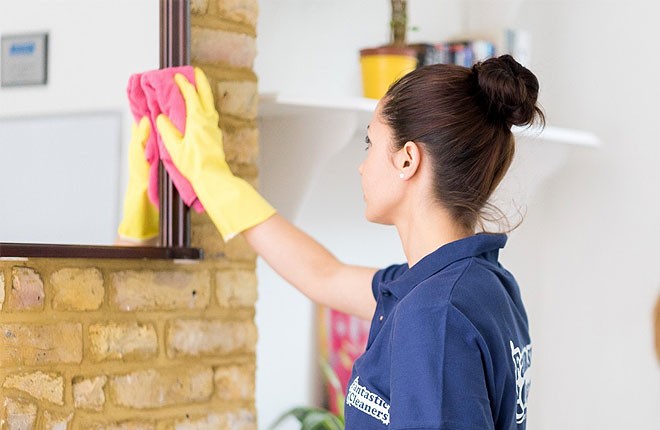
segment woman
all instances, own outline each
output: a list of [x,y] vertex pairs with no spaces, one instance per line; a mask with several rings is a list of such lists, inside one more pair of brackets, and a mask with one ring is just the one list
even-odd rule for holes
[[225,161],[212,94],[204,74],[196,70],[197,91],[182,75],[174,78],[186,101],[187,119],[184,136],[162,115],[156,125],[177,168],[192,184],[198,197],[225,239],[241,232],[256,252],[283,277],[313,301],[372,321],[366,352],[355,362],[346,399],[346,429],[525,429],[527,397],[530,381],[531,345],[526,314],[515,278],[498,263],[498,251],[507,242],[504,234],[476,233],[489,198],[506,173],[515,151],[511,125],[524,126],[545,118],[537,104],[538,82],[535,76],[509,56],[503,56],[466,68],[450,65],[432,65],[415,70],[395,83],[380,102],[366,132],[367,158],[359,167],[368,221],[396,226],[408,263],[379,270],[343,264],[314,240],[279,216],[246,182],[232,175]]

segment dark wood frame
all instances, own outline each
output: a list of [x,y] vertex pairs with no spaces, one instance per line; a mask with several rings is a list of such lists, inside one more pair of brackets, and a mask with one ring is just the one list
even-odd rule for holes
[[[190,34],[190,13],[189,0],[160,0],[160,68],[181,66],[190,64],[189,46]],[[159,173],[160,207],[160,218],[159,245],[163,247],[188,247],[190,235],[190,215],[188,209],[183,202],[161,162]]]
[[[149,247],[100,246],[48,244],[0,243],[0,258],[87,258],[112,259],[203,259],[203,250],[190,247],[190,214],[161,163],[159,180],[160,224],[158,246]],[[186,65],[190,63],[189,47],[190,35],[190,0],[160,0],[160,68]]]

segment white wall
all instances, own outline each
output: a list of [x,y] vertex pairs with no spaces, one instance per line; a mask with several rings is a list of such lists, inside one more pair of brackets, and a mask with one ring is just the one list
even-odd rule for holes
[[[648,53],[648,41],[660,40],[660,31],[654,18],[660,11],[660,5],[650,1],[525,2],[515,20],[533,31],[535,65],[544,88],[544,104],[552,123],[593,130],[603,139],[603,146],[597,151],[573,151],[565,166],[537,196],[527,224],[518,237],[517,253],[524,246],[536,248],[539,273],[533,274],[539,282],[534,288],[539,290],[538,302],[533,304],[537,320],[535,324],[535,381],[533,389],[530,422],[542,429],[616,429],[620,428],[655,429],[660,423],[660,371],[653,354],[651,309],[660,289],[660,267],[657,263],[656,241],[660,238],[658,193],[660,181],[660,148],[657,144],[657,101],[660,91],[654,83],[660,59]],[[531,275],[525,266],[517,271],[523,278]]]
[[[538,187],[527,203],[525,223],[512,234],[502,260],[519,278],[529,312],[534,342],[534,376],[528,428],[535,430],[574,429],[656,429],[660,420],[660,372],[652,351],[651,309],[660,289],[660,266],[656,263],[660,205],[657,200],[660,181],[660,148],[654,128],[659,90],[653,83],[660,63],[650,49],[660,36],[654,17],[660,13],[660,5],[651,1],[483,0],[450,1],[410,1],[411,24],[422,26],[414,40],[437,40],[460,33],[498,35],[501,25],[529,31],[532,42],[531,68],[538,74],[542,87],[542,102],[552,125],[592,130],[604,141],[600,149],[570,148],[563,167]],[[387,34],[387,1],[349,1],[269,0],[260,3],[258,74],[262,91],[311,96],[355,96],[360,94],[357,49],[384,42]],[[311,172],[290,168],[278,178],[282,162],[276,157],[297,157],[291,145],[277,155],[277,135],[262,136],[264,146],[261,170],[265,193],[294,221],[325,243],[343,260],[365,264],[386,264],[396,260],[396,240],[387,229],[364,230],[362,202],[353,197],[359,182],[349,175],[361,156],[350,148],[359,145],[359,134],[320,158],[318,169]],[[257,398],[261,428],[286,408],[314,401],[311,377],[315,363],[312,358],[314,325],[312,306],[259,262],[260,294],[257,310],[259,328]],[[277,184],[291,180],[312,180],[298,201],[276,192]],[[276,125],[267,121],[264,128],[272,131]],[[313,138],[305,138],[306,145],[318,144]],[[327,184],[329,176],[336,180],[332,187]]]
[[[292,95],[361,95],[359,63],[359,49],[387,44],[389,36],[389,0],[337,0],[330,2],[326,0],[261,0],[258,26],[258,54],[255,65],[259,78],[260,91],[265,93],[280,92]],[[409,10],[410,22],[420,28],[409,36],[411,40],[443,38],[456,33],[460,28],[461,22],[452,18],[461,15],[460,0],[415,0],[416,7]]]
[[[91,113],[110,113],[121,116],[120,138],[117,142],[116,159],[112,160],[112,178],[103,178],[103,181],[119,181],[118,192],[108,198],[113,199],[115,227],[102,236],[112,241],[121,208],[127,174],[125,170],[126,148],[129,139],[131,119],[126,91],[129,76],[134,73],[157,68],[159,57],[159,25],[158,2],[154,0],[59,0],[55,2],[46,0],[23,0],[19,2],[0,1],[0,35],[7,35],[38,32],[48,32],[48,82],[46,86],[0,87],[0,118],[8,125],[13,119],[29,117],[34,121],[42,117],[47,123],[49,118],[58,117],[70,119],[79,114],[83,120]],[[50,213],[51,217],[56,217],[77,206],[107,208],[107,204],[99,205],[93,204],[95,196],[82,192],[77,198],[67,202],[59,201],[63,210],[53,209]],[[11,159],[7,142],[0,142],[3,146],[2,158]],[[78,180],[92,183],[99,178],[79,177]],[[89,145],[95,145],[94,133],[89,134]],[[83,166],[80,172],[70,172],[80,176],[90,166]],[[51,237],[46,230],[42,239],[47,240]],[[39,172],[35,172],[34,181],[40,181]],[[96,163],[103,164],[106,160],[97,158]],[[122,161],[121,168],[117,170],[118,160]],[[18,205],[29,204],[30,199]],[[105,149],[99,154],[108,154]],[[64,154],[69,158],[76,155]],[[99,171],[107,171],[102,166]],[[89,242],[83,237],[80,241]]]

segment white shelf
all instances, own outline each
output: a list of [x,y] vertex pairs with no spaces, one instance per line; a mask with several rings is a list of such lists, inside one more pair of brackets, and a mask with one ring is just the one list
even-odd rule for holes
[[374,99],[355,97],[339,97],[333,98],[329,97],[319,98],[291,96],[276,94],[260,94],[260,102],[261,114],[265,116],[272,116],[285,115],[293,113],[300,113],[310,109],[321,109],[342,110],[356,112],[372,113],[375,109],[378,101]]
[[[259,117],[264,119],[282,117],[320,115],[331,112],[342,113],[353,113],[359,116],[360,120],[368,121],[377,104],[377,100],[357,97],[326,97],[318,98],[282,95],[278,94],[261,94],[260,99],[260,108]],[[595,147],[600,145],[600,139],[593,133],[586,131],[546,125],[542,130],[538,127],[526,128],[514,127],[513,131],[515,135],[536,140],[546,141],[580,146]]]
[[601,143],[600,139],[593,133],[586,131],[546,125],[542,130],[538,127],[527,128],[513,127],[513,131],[516,136],[525,137],[545,141],[561,143],[580,146],[595,147],[599,146]]

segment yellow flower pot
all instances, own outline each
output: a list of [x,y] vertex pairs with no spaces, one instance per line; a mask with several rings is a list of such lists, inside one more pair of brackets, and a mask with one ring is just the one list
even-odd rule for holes
[[405,47],[384,46],[384,47],[364,49],[360,51],[360,58],[362,74],[363,92],[364,97],[376,99],[380,99],[386,92],[392,83],[417,67],[417,53],[414,49]]

